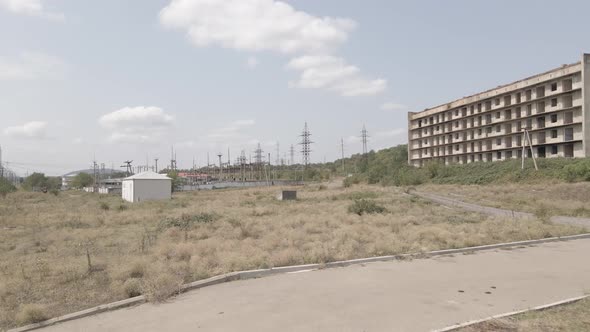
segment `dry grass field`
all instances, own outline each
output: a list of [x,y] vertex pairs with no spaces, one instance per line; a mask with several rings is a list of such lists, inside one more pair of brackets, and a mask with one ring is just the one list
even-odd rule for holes
[[457,332],[557,332],[581,332],[590,331],[590,299],[584,299],[584,300],[571,304],[541,311],[532,312],[503,319],[488,322],[457,330]]
[[479,185],[424,185],[416,188],[421,191],[436,193],[467,202],[480,204],[487,206],[534,213],[538,215],[586,217],[590,217],[590,183],[585,181],[580,183],[527,184]]
[[[56,196],[50,194],[17,192],[0,201],[0,329],[40,320],[144,293],[153,301],[161,301],[175,292],[180,284],[231,271],[310,263],[317,263],[372,256],[425,251],[549,237],[581,233],[584,229],[534,220],[505,220],[447,208],[405,195],[400,188],[361,185],[349,188],[311,185],[298,188],[299,201],[279,201],[274,198],[280,188],[207,191],[175,194],[172,200],[129,204],[114,196],[101,196],[73,191],[64,192]],[[386,209],[378,213],[359,215],[348,211],[355,199],[364,199],[360,207],[374,203]]]

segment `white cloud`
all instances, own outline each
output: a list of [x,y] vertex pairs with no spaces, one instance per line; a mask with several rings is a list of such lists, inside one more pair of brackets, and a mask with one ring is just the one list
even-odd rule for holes
[[0,0],[0,8],[4,8],[4,9],[14,13],[19,14],[39,17],[51,20],[59,21],[63,21],[65,18],[64,13],[50,12],[45,9],[43,5],[42,0]]
[[152,106],[139,106],[137,107],[126,107],[102,116],[99,120],[100,125],[112,131],[110,138],[112,142],[137,143],[144,143],[158,140],[169,129],[174,125],[174,117],[166,113],[160,108]]
[[308,56],[299,57],[291,60],[287,66],[288,68],[301,71],[301,75],[298,81],[290,83],[292,86],[302,88],[321,88],[337,92],[344,96],[353,96],[374,95],[380,93],[386,89],[387,85],[387,81],[383,79],[370,80],[363,77],[360,72],[359,68],[347,64],[344,59],[337,57],[324,55],[322,56]]
[[[252,52],[267,51],[300,56],[289,63],[289,67],[302,71],[301,78],[291,86],[306,88],[321,88],[337,92],[344,96],[376,95],[386,89],[387,83],[384,79],[368,79],[363,77],[357,67],[346,64],[346,60],[333,56],[328,56],[339,46],[347,41],[350,32],[356,28],[356,22],[346,18],[318,17],[295,9],[285,1],[265,0],[172,0],[159,14],[161,24],[167,27],[186,31],[189,38],[197,47],[215,45],[236,50]],[[258,60],[252,56],[247,62],[248,67],[253,68],[258,65]]]
[[160,11],[160,22],[167,27],[186,30],[191,41],[198,46],[218,45],[227,48],[252,51],[262,51],[267,50],[285,53],[292,53],[299,52],[312,53],[328,51],[347,40],[349,32],[355,28],[356,23],[350,19],[326,17],[320,18],[295,9],[285,2],[270,0],[172,0],[169,5]]
[[47,123],[42,121],[33,121],[24,124],[20,126],[9,127],[4,130],[4,134],[11,137],[15,138],[36,139],[40,139],[47,138]]
[[252,57],[252,56],[247,59],[246,66],[251,69],[255,68],[259,65],[259,61],[256,57]]
[[0,80],[29,80],[46,78],[51,79],[55,79],[60,78],[64,74],[66,67],[65,63],[60,59],[56,57],[40,53],[28,52],[24,52],[17,57],[12,58],[0,56]]
[[387,102],[383,104],[382,103],[381,108],[382,110],[395,111],[403,111],[408,109],[409,108],[405,105],[398,103],[391,102]]

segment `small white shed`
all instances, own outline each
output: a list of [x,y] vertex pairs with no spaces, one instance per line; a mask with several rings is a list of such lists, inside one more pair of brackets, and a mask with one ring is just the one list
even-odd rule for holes
[[171,198],[171,184],[172,179],[165,175],[149,171],[128,177],[122,180],[122,198],[127,201],[132,202],[139,202],[149,200],[166,200]]

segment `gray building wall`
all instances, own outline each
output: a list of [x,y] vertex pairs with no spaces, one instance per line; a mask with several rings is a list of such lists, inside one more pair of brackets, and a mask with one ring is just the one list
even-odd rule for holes
[[582,128],[584,135],[584,140],[583,140],[585,156],[590,156],[590,54],[584,54],[582,57],[582,62],[583,98],[583,121]]

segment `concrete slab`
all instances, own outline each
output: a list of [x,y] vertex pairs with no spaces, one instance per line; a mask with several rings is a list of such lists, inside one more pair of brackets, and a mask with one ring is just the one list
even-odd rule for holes
[[458,323],[536,306],[582,295],[590,288],[590,265],[584,263],[590,250],[590,239],[551,243],[533,247],[481,252],[471,255],[445,256],[431,259],[372,263],[341,268],[311,271],[305,273],[285,274],[259,279],[242,280],[213,286],[186,293],[164,304],[148,304],[106,313],[45,328],[39,331],[196,331],[407,331],[428,331]]

